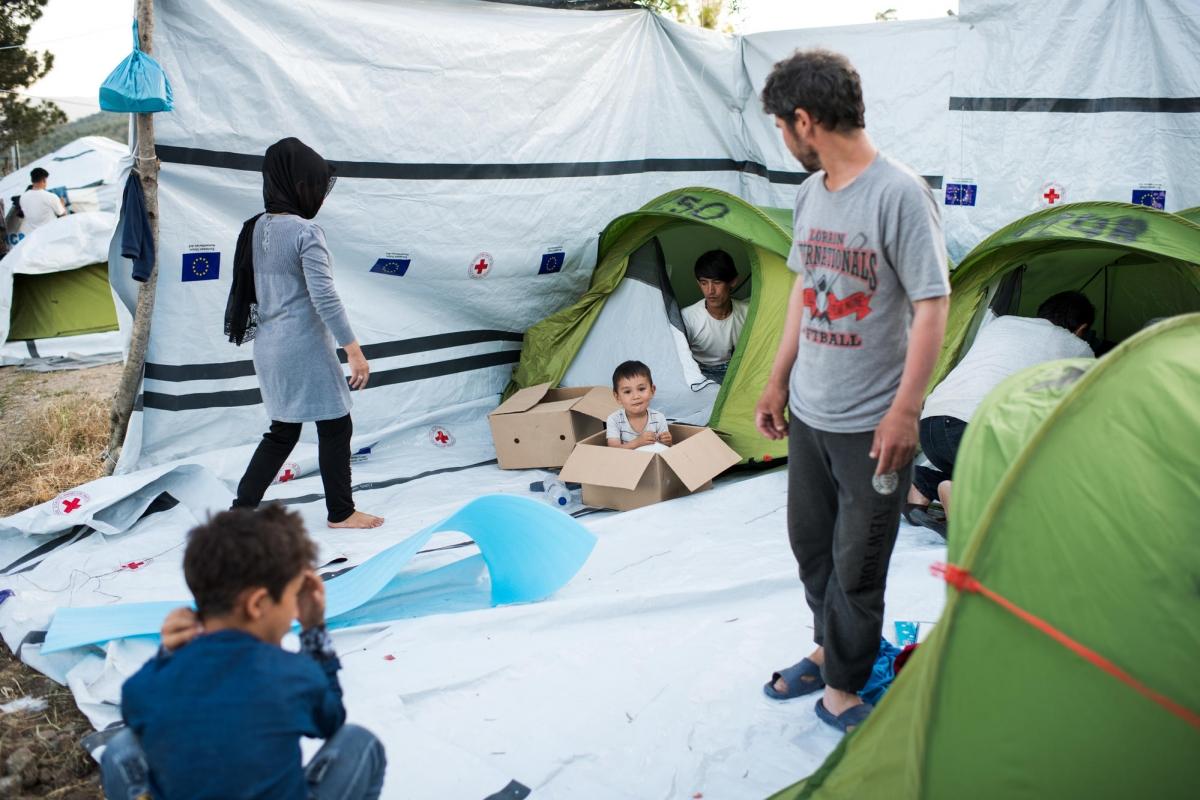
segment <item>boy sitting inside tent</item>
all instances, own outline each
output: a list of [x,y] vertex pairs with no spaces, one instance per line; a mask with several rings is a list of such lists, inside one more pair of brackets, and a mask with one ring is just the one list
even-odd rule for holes
[[673,441],[665,415],[649,406],[656,392],[649,367],[640,361],[630,360],[620,364],[613,373],[613,395],[622,407],[607,418],[606,425],[607,446],[633,449],[655,445],[669,446]]
[[933,466],[916,466],[904,516],[910,523],[930,527],[945,535],[945,523],[927,510],[933,499],[938,497],[945,511],[949,510],[952,473],[958,449],[970,419],[987,394],[1010,375],[1041,363],[1066,358],[1093,358],[1093,352],[1084,338],[1094,320],[1095,309],[1083,293],[1068,291],[1051,296],[1038,307],[1037,318],[1002,316],[983,325],[967,353],[925,400],[919,430],[920,447]]
[[748,301],[733,299],[731,295],[738,273],[732,257],[722,250],[712,250],[701,255],[694,265],[694,275],[705,298],[681,310],[689,345],[702,374],[717,383],[722,383],[747,316],[749,306]]
[[[122,711],[128,727],[109,742],[101,760],[106,796],[123,800],[144,795],[160,798],[378,798],[384,778],[385,758],[381,743],[364,728],[346,724],[337,672],[340,664],[326,632],[324,584],[312,569],[316,551],[299,515],[274,504],[257,510],[237,509],[221,512],[191,531],[182,567],[198,609],[178,608],[163,622],[161,651],[123,684]],[[323,738],[325,743],[305,769],[301,764],[300,737]],[[285,652],[279,645],[297,617],[301,624],[300,653]]]

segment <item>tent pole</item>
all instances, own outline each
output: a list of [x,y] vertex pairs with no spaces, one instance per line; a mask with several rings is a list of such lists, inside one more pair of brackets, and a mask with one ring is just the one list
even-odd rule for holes
[[[103,455],[105,474],[112,474],[120,456],[128,425],[142,380],[153,311],[158,273],[159,215],[157,191],[159,166],[155,151],[153,113],[138,113],[135,120],[136,156],[135,167],[139,176],[154,244],[154,259],[149,277],[139,288],[134,317],[129,351],[119,385],[114,396],[110,416],[111,429],[109,443]],[[153,0],[137,0],[137,16],[141,51],[152,54],[153,30]]]

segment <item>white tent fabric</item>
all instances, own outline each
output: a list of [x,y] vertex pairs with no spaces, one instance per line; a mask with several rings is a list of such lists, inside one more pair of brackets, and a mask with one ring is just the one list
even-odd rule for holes
[[[757,204],[789,207],[803,174],[762,109],[757,95],[772,64],[798,47],[824,45],[847,52],[863,76],[869,130],[880,147],[923,173],[942,195],[951,256],[960,259],[984,234],[1054,198],[1158,201],[1176,209],[1200,202],[1200,162],[1190,123],[1200,109],[1198,77],[1184,66],[1199,23],[1194,8],[1157,0],[1149,13],[1124,3],[1088,0],[1067,11],[1001,2],[963,2],[959,18],[769,33],[733,38],[668,22],[645,12],[572,12],[490,3],[432,0],[386,4],[353,0],[327,5],[201,0],[157,4],[156,54],[173,80],[177,109],[158,118],[161,189],[160,283],[142,407],[119,467],[126,471],[252,440],[265,423],[247,352],[223,341],[221,323],[238,223],[259,208],[259,157],[274,139],[295,134],[338,163],[339,183],[319,216],[334,253],[336,279],[361,341],[373,347],[378,380],[356,399],[359,430],[496,397],[515,362],[520,331],[579,296],[594,263],[596,233],[608,220],[677,185],[700,184],[730,190]],[[222,263],[202,280],[183,280],[196,253],[217,253]],[[556,247],[565,250],[563,269],[542,274],[541,263]],[[1120,52],[1139,53],[1135,68],[1124,69]],[[271,31],[271,49],[262,49],[262,31]],[[1112,65],[1080,71],[1078,63]]]

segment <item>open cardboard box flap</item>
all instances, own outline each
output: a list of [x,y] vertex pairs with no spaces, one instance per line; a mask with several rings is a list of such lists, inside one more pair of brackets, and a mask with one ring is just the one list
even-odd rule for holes
[[730,467],[740,462],[740,456],[721,440],[717,434],[710,429],[679,425],[671,425],[673,436],[687,429],[691,434],[659,454],[667,465],[690,491],[695,491]]
[[513,395],[490,413],[489,416],[524,412],[532,408],[546,395],[550,388],[550,383],[543,383],[520,390]]
[[[560,480],[630,490],[636,489],[646,470],[653,461],[656,454],[608,447],[604,438],[606,433],[602,432],[585,440],[575,447],[559,474]],[[589,443],[599,439],[600,444]]]
[[612,413],[620,408],[611,391],[604,387],[593,387],[573,405],[573,410],[605,422]]

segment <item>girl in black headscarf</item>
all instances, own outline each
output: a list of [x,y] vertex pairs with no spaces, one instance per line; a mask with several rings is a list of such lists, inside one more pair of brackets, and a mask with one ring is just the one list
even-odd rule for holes
[[[367,385],[369,369],[332,282],[331,261],[323,230],[312,221],[335,182],[333,166],[296,138],[285,138],[268,148],[263,165],[264,211],[245,221],[237,242],[233,279],[225,316],[225,332],[235,345],[254,340],[253,358],[264,404],[272,422],[240,481],[234,507],[256,507],[277,474],[283,481],[295,476],[281,469],[298,440],[303,422],[316,421],[321,472],[330,528],[374,528],[384,523],[382,518],[354,510],[350,480],[351,401],[348,388],[361,389]],[[344,349],[350,369],[349,388],[337,357],[336,347]]]

